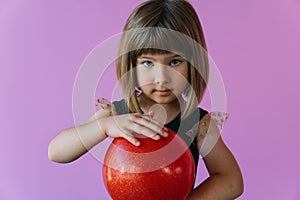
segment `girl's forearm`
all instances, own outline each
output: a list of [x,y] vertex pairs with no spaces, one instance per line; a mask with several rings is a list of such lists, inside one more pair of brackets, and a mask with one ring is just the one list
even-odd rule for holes
[[84,154],[94,146],[102,141],[107,137],[101,128],[101,124],[104,118],[102,118],[97,120],[91,121],[79,126],[67,129],[59,133],[50,143],[48,149],[48,155],[49,159],[55,162],[62,163],[67,163],[75,160]]
[[191,192],[187,199],[190,200],[231,200],[236,198],[242,194],[243,190],[243,185],[242,180],[235,180],[233,179],[229,176],[219,174],[215,174],[208,178],[196,188]]

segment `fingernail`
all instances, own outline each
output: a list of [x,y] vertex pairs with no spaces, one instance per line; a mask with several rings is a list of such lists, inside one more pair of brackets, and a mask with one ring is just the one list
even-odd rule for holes
[[153,115],[154,113],[152,110],[147,113],[149,115]]
[[135,144],[136,146],[140,146],[140,142],[138,141],[136,141]]
[[168,130],[168,128],[167,127],[163,127],[163,130],[167,132]]
[[168,137],[168,132],[164,131],[163,134],[164,137]]
[[159,135],[155,135],[154,138],[155,140],[159,140],[160,138],[160,136]]

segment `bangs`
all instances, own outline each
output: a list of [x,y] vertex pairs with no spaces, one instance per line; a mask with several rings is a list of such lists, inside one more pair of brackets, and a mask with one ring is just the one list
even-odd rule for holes
[[132,52],[135,57],[137,57],[143,54],[156,54],[156,53],[160,54],[175,53],[188,59],[191,57],[191,52],[193,48],[191,48],[191,38],[179,32],[172,30],[163,28],[153,27],[148,27],[144,28],[132,29],[124,33],[123,41],[123,45],[125,52]]
[[172,53],[172,51],[170,51],[159,49],[150,48],[146,48],[144,49],[140,49],[135,51],[136,58],[137,57],[138,57],[144,54],[160,54],[160,55]]

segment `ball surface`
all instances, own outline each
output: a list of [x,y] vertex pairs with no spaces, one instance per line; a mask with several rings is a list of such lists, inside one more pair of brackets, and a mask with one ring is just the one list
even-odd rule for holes
[[106,153],[102,170],[103,177],[106,188],[111,196],[115,200],[135,200],[139,199],[148,200],[165,200],[169,199],[176,200],[182,200],[186,198],[193,187],[195,172],[195,166],[192,154],[184,141],[175,133],[170,129],[168,130],[169,136],[156,141],[149,138],[138,138],[141,143],[138,147],[133,145],[123,138],[117,138],[113,140]]

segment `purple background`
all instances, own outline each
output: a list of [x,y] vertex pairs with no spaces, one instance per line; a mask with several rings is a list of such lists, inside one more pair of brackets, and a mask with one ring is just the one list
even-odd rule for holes
[[[74,125],[72,111],[72,91],[77,71],[87,54],[99,43],[112,35],[120,32],[129,13],[140,1],[109,1],[105,3],[94,0],[84,1],[0,0],[0,117],[1,129],[0,152],[0,200],[21,200],[109,199],[100,174],[101,165],[89,153],[70,164],[62,165],[50,162],[47,157],[48,142],[61,130]],[[263,1],[259,0],[245,1],[232,0],[224,1],[195,1],[191,1],[196,8],[202,21],[205,31],[210,54],[221,71],[227,92],[228,110],[231,116],[223,131],[223,138],[234,153],[241,167],[245,182],[245,193],[238,199],[300,199],[300,190],[299,181],[300,171],[299,148],[300,144],[299,127],[300,112],[299,108],[300,94],[298,77],[300,73],[300,2],[295,0],[285,0]],[[207,176],[205,170],[200,164],[198,182]],[[108,96],[110,91],[103,91],[103,96]],[[112,69],[111,76],[115,76]]]

